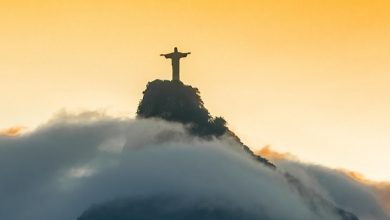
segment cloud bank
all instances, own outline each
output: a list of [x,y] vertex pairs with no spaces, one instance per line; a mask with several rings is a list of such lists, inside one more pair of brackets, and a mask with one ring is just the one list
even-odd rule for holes
[[169,208],[179,210],[194,207],[212,209],[237,210],[254,219],[295,219],[299,220],[320,219],[342,219],[338,207],[354,213],[361,219],[390,219],[372,189],[340,172],[320,167],[288,161],[280,162],[277,170],[267,168],[244,153],[238,143],[227,137],[205,141],[188,135],[182,125],[155,120],[136,120],[112,118],[96,113],[84,113],[79,115],[71,115],[63,114],[32,132],[16,137],[0,137],[0,219],[20,220],[30,219],[34,220],[49,219],[63,220],[76,219],[92,206],[123,198],[134,201],[138,199],[174,197],[180,199],[180,204]]

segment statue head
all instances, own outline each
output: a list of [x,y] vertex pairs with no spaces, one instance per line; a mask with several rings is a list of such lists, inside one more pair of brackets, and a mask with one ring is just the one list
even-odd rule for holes
[[177,47],[174,47],[174,52],[178,52],[178,51]]

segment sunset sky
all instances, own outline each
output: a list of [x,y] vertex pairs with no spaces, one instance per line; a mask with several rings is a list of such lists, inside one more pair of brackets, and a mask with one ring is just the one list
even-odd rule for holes
[[181,78],[183,82],[199,88],[205,105],[213,115],[222,116],[228,121],[230,127],[255,151],[269,144],[274,150],[293,153],[303,160],[336,168],[343,168],[359,172],[371,179],[389,181],[390,123],[390,1],[386,0],[223,0],[143,0],[111,1],[89,0],[0,0],[0,97],[1,102],[0,129],[16,130],[19,126],[32,129],[48,120],[57,112],[63,109],[70,111],[105,110],[108,114],[133,117],[147,82],[156,79],[171,79],[171,63],[158,55],[172,51],[175,45],[184,52],[192,52],[181,64]]

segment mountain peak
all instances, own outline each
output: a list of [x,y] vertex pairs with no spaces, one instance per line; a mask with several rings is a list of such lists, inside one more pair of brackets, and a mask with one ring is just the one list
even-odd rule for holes
[[169,121],[178,122],[187,125],[189,133],[199,137],[208,139],[214,137],[218,138],[223,135],[227,135],[233,138],[242,145],[242,149],[254,157],[259,161],[271,167],[275,167],[274,165],[264,158],[254,154],[247,146],[242,143],[238,136],[233,133],[226,125],[226,120],[222,117],[213,117],[206,108],[202,100],[198,89],[189,85],[186,85],[180,81],[176,80],[155,80],[148,83],[146,88],[143,93],[144,95],[138,106],[137,113],[137,118],[160,118]]

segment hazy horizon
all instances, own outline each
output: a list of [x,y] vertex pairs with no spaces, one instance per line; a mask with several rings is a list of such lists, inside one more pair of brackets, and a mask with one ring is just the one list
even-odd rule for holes
[[58,111],[106,110],[111,115],[133,118],[146,83],[155,79],[171,79],[170,63],[158,55],[172,51],[175,45],[181,50],[193,53],[181,63],[181,80],[199,89],[206,106],[213,115],[224,117],[242,140],[256,151],[268,144],[277,151],[291,153],[306,161],[334,168],[342,168],[359,172],[368,178],[380,181],[390,181],[390,174],[386,169],[390,152],[390,104],[389,100],[390,68],[390,2],[377,0],[317,1],[253,1],[249,0],[239,1],[204,0],[194,1],[119,1],[84,1],[17,0],[13,1],[0,1],[0,25],[2,32],[0,39],[0,97],[3,102],[0,118],[0,130],[21,126],[32,129],[48,120]]

